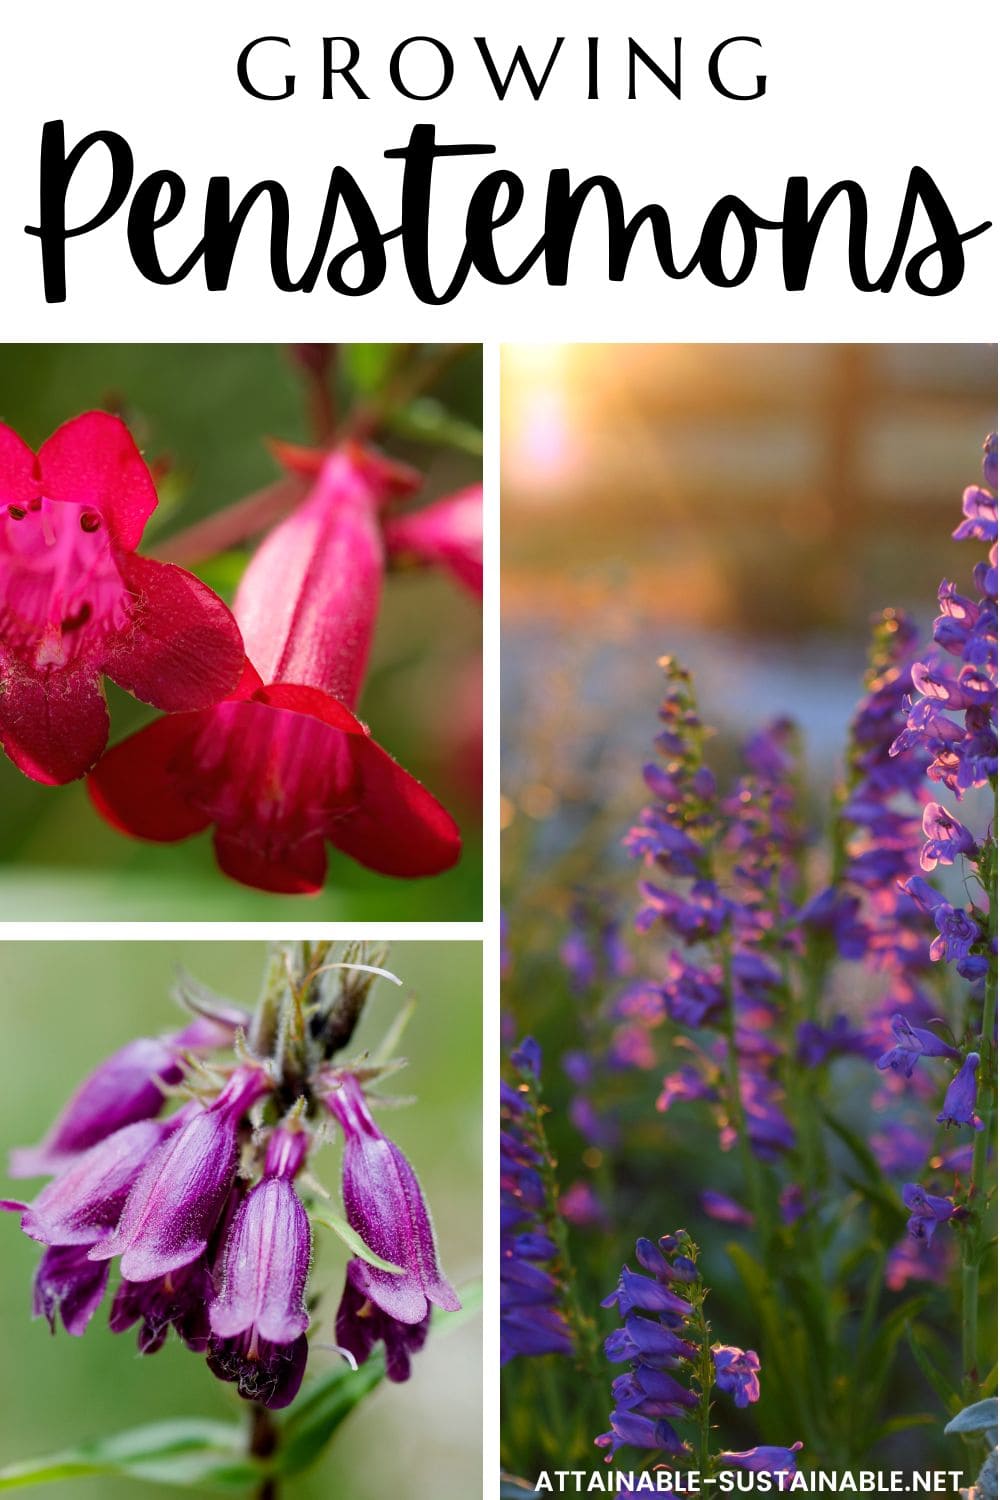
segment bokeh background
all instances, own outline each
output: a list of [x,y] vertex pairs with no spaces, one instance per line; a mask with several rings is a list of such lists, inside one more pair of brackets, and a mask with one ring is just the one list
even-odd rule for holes
[[[582,1306],[603,1339],[617,1319],[600,1308],[636,1238],[686,1227],[702,1245],[714,1329],[721,1340],[753,1348],[761,1333],[725,1248],[734,1232],[704,1215],[699,1198],[705,1187],[744,1198],[737,1153],[721,1154],[696,1106],[657,1113],[654,1104],[667,1061],[662,1048],[632,1068],[597,1068],[593,1091],[606,1134],[577,1128],[571,1052],[601,1059],[610,1045],[614,997],[631,981],[656,972],[659,946],[632,933],[638,873],[620,843],[648,796],[640,771],[650,755],[662,687],[658,658],[671,653],[693,671],[703,719],[716,730],[708,755],[724,786],[736,770],[738,742],[776,715],[792,715],[804,733],[805,810],[811,827],[823,827],[866,662],[872,616],[889,606],[912,612],[927,637],[943,575],[966,587],[979,551],[951,543],[964,487],[980,479],[983,439],[996,425],[997,352],[994,346],[509,345],[502,353],[503,897],[509,930],[503,1013],[508,1045],[528,1032],[542,1044],[546,1131],[556,1159]],[[504,1369],[503,1459],[522,1477],[546,1467],[602,1467],[592,1438],[607,1427],[611,1365],[588,1379],[562,1361],[515,1359]],[[881,1439],[870,1460],[898,1466],[955,1463],[940,1404],[905,1346],[893,1367],[883,1415],[918,1414],[917,1428]],[[800,1438],[769,1394],[766,1366],[759,1408],[725,1415],[726,1444],[737,1449]],[[844,1117],[868,1129],[871,1069],[846,1060],[837,1082]],[[958,1337],[949,1301],[936,1293],[924,1318],[942,1369],[956,1366]],[[586,983],[573,913],[582,907],[594,961]],[[844,977],[845,1009],[866,1003],[853,970]],[[616,968],[601,956],[602,939],[617,928]],[[975,828],[987,810],[972,796],[962,805]],[[988,1277],[981,1295],[984,1325],[995,1296]],[[879,1305],[888,1314],[916,1287]]]
[[[4,1160],[10,1146],[37,1141],[83,1074],[133,1036],[172,1028],[180,1014],[168,995],[178,964],[235,1001],[253,1006],[265,957],[263,943],[4,943],[0,949],[0,1020],[4,1036],[5,1082],[0,1094],[0,1155],[4,1192],[19,1197],[32,1185],[7,1180]],[[481,1280],[481,1100],[482,980],[480,943],[406,943],[394,944],[386,964],[403,980],[403,990],[379,980],[356,1038],[359,1049],[376,1044],[410,993],[419,1001],[402,1046],[410,1065],[385,1088],[415,1102],[385,1115],[385,1126],[416,1167],[433,1212],[442,1264],[459,1292]],[[46,1324],[30,1320],[31,1281],[39,1249],[21,1233],[14,1214],[0,1221],[0,1323],[5,1351],[0,1367],[0,1465],[56,1451],[84,1439],[176,1415],[231,1420],[244,1405],[172,1336],[156,1356],[138,1357],[133,1335],[107,1332],[107,1302],[82,1338],[50,1337]],[[349,1492],[355,1500],[384,1500],[389,1494],[427,1500],[479,1494],[481,1486],[481,1336],[478,1316],[450,1332],[446,1320],[414,1362],[412,1379],[400,1387],[385,1383],[351,1414],[319,1468],[288,1484],[289,1500],[313,1500]],[[336,1236],[320,1230],[311,1284],[326,1288],[312,1338],[329,1344],[347,1253]],[[51,1484],[44,1492],[55,1500],[130,1500],[149,1488],[132,1480],[96,1479]],[[339,1146],[331,1143],[316,1158],[315,1175],[335,1194],[339,1183]],[[327,1369],[339,1356],[314,1349],[310,1368]]]
[[776,713],[792,714],[804,731],[813,784],[829,783],[864,669],[871,615],[887,606],[907,609],[929,629],[942,574],[972,572],[949,549],[964,486],[979,479],[982,440],[996,425],[996,348],[990,345],[649,345],[507,345],[502,355],[502,563],[505,876],[517,880],[520,901],[535,870],[573,882],[603,830],[610,849],[635,813],[659,696],[658,657],[672,653],[695,673],[704,718],[718,729],[717,753],[724,765],[735,741]]
[[[107,919],[215,920],[291,917],[317,919],[480,920],[481,914],[481,613],[475,601],[438,575],[401,572],[389,580],[360,711],[381,743],[444,802],[462,826],[465,853],[457,868],[429,881],[401,882],[374,875],[332,851],[327,889],[317,898],[287,898],[251,891],[218,874],[207,833],[179,845],[146,845],[115,833],[92,812],[83,783],[55,789],[32,784],[0,754],[0,907],[6,920]],[[57,425],[88,408],[109,408],[125,417],[158,477],[160,505],[146,529],[143,551],[164,550],[181,531],[280,478],[280,468],[266,446],[269,437],[304,443],[311,437],[307,382],[287,349],[273,345],[171,345],[5,345],[0,351],[0,417],[36,448]],[[377,439],[388,452],[418,467],[427,476],[420,503],[477,481],[481,475],[482,363],[480,346],[426,346],[419,353],[436,373],[429,388],[391,412]],[[340,347],[336,383],[341,418],[361,403],[378,401],[399,364],[399,346],[345,345]],[[248,553],[237,550],[192,567],[230,602]],[[113,743],[157,715],[108,683]]]

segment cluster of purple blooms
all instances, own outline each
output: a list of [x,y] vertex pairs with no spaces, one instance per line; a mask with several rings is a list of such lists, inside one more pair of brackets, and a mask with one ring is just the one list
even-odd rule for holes
[[[710,1332],[702,1311],[705,1293],[696,1262],[696,1249],[683,1230],[654,1241],[640,1237],[635,1248],[639,1271],[623,1266],[617,1288],[601,1305],[616,1308],[623,1323],[605,1339],[605,1355],[612,1364],[628,1363],[627,1371],[613,1379],[610,1430],[594,1439],[610,1463],[621,1446],[655,1450],[675,1460],[691,1457],[691,1447],[674,1425],[695,1422],[709,1406],[713,1389],[727,1394],[740,1409],[760,1399],[760,1361],[755,1351],[710,1342]],[[762,1446],[742,1452],[724,1451],[714,1456],[716,1465],[779,1473],[794,1473],[800,1441],[787,1448]]]
[[[673,938],[660,983],[637,1000],[653,1025],[665,1017],[685,1030],[715,1032],[715,1039],[689,1052],[690,1062],[665,1078],[658,1106],[663,1111],[679,1100],[707,1099],[716,1106],[723,1148],[732,1147],[742,1126],[757,1157],[773,1163],[796,1144],[779,1072],[782,1049],[777,1039],[783,984],[779,962],[797,900],[798,854],[802,841],[794,810],[795,731],[787,720],[777,720],[745,744],[743,773],[725,796],[702,758],[704,732],[689,675],[671,658],[663,659],[667,687],[659,710],[662,727],[655,741],[661,760],[645,766],[643,776],[654,798],[625,839],[627,849],[656,874],[640,883],[643,902],[636,924],[641,932],[658,926]],[[738,1098],[727,1070],[727,1057],[737,1060]]]
[[554,1195],[545,1179],[547,1149],[539,1121],[540,1048],[532,1038],[526,1038],[510,1057],[519,1080],[516,1086],[501,1078],[500,1247],[500,1297],[501,1365],[518,1355],[573,1354],[574,1346],[564,1305],[564,1290],[556,1270],[560,1253],[551,1232],[556,1210]]
[[312,1064],[303,1074],[280,1063],[288,1037],[267,1057],[253,1052],[254,1029],[247,1014],[229,1008],[203,1014],[176,1035],[132,1041],[100,1065],[80,1086],[40,1145],[12,1152],[11,1176],[52,1176],[31,1203],[6,1200],[0,1206],[20,1213],[22,1231],[45,1247],[34,1282],[34,1313],[81,1336],[105,1296],[112,1260],[119,1259],[120,1278],[110,1308],[110,1327],[118,1333],[138,1325],[138,1349],[145,1355],[161,1348],[171,1328],[244,1398],[275,1409],[289,1405],[300,1388],[306,1364],[310,1316],[305,1300],[312,1250],[312,1226],[296,1185],[313,1150],[336,1120],[343,1137],[343,1199],[347,1221],[373,1257],[396,1268],[391,1272],[357,1254],[350,1259],[336,1323],[336,1344],[358,1364],[382,1341],[389,1379],[406,1380],[411,1355],[426,1339],[431,1304],[457,1310],[460,1301],[439,1270],[431,1223],[416,1176],[400,1149],[384,1136],[372,1117],[364,1087],[378,1071],[342,1068],[331,1062],[322,1009],[313,1009],[305,1052]]
[[[997,783],[997,439],[994,433],[985,444],[984,484],[967,487],[963,497],[963,520],[953,533],[955,541],[975,540],[988,548],[988,556],[974,566],[975,600],[960,594],[955,584],[945,579],[938,592],[939,614],[932,629],[935,648],[920,655],[910,671],[915,695],[905,699],[906,722],[888,750],[893,764],[904,772],[916,763],[931,782],[947,789],[959,804],[972,791]],[[932,964],[952,964],[967,988],[967,1012],[960,1028],[975,1039],[963,1054],[929,1030],[911,1025],[903,1015],[893,1017],[894,1044],[878,1063],[911,1081],[921,1058],[947,1057],[960,1063],[947,1088],[936,1124],[984,1130],[977,1109],[977,1085],[982,1049],[994,1050],[995,1014],[983,1014],[985,988],[996,962],[996,933],[991,932],[988,911],[974,900],[955,906],[924,877],[938,869],[965,863],[990,901],[996,876],[995,829],[980,839],[947,807],[923,791],[921,873],[912,873],[901,886],[918,914],[933,921],[934,934],[926,954]],[[902,1188],[910,1238],[928,1248],[938,1224],[965,1217],[967,1207],[952,1196],[934,1195],[912,1182]],[[975,1157],[967,1146],[937,1164],[970,1176],[967,1200],[984,1187],[970,1179]]]

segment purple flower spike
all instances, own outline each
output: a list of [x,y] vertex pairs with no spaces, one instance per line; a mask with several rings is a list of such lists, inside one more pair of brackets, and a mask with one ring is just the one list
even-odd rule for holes
[[[364,1280],[363,1272],[369,1269],[362,1260],[355,1258],[348,1263],[346,1281],[335,1324],[335,1334],[338,1345],[360,1365],[366,1361],[376,1344],[381,1342],[385,1345],[386,1374],[388,1379],[397,1383],[405,1382],[410,1376],[411,1355],[423,1347],[429,1330],[430,1312],[419,1323],[404,1323],[390,1316],[371,1300],[367,1292],[359,1283]],[[540,1310],[543,1319],[547,1310]]]
[[46,1249],[35,1276],[33,1298],[33,1313],[35,1317],[45,1316],[54,1334],[58,1315],[67,1333],[81,1337],[105,1294],[109,1272],[108,1264],[96,1265],[88,1259],[86,1246],[53,1246]]
[[132,1041],[101,1063],[80,1085],[39,1146],[12,1150],[9,1169],[11,1177],[22,1178],[59,1172],[71,1158],[126,1126],[158,1115],[164,1103],[164,1087],[178,1083],[182,1076],[181,1057],[186,1050],[209,1050],[231,1040],[236,1026],[248,1018],[234,1011],[231,1023],[200,1017],[178,1034],[157,1038],[142,1038]]
[[198,1259],[203,1254],[225,1204],[236,1171],[238,1125],[246,1110],[270,1087],[266,1076],[259,1068],[236,1071],[216,1100],[207,1108],[197,1108],[148,1161],[128,1197],[114,1234],[93,1248],[90,1256],[97,1261],[121,1255],[121,1273],[129,1281],[144,1282],[160,1279]]
[[976,1130],[983,1130],[984,1123],[975,1113],[977,1093],[976,1075],[980,1060],[979,1053],[969,1052],[946,1092],[942,1110],[937,1117],[937,1123],[947,1125],[970,1125]]
[[45,1186],[31,1205],[5,1200],[0,1206],[13,1211],[22,1210],[21,1229],[31,1238],[53,1246],[93,1246],[113,1229],[135,1181],[175,1129],[175,1119],[164,1121],[143,1121],[125,1127],[74,1159],[56,1178]]
[[383,1271],[361,1261],[353,1274],[355,1287],[391,1318],[408,1325],[423,1322],[430,1302],[445,1310],[456,1311],[462,1304],[439,1270],[432,1226],[417,1178],[402,1151],[382,1134],[371,1115],[360,1084],[352,1074],[343,1074],[325,1101],[344,1132],[343,1183],[344,1206],[349,1223],[377,1256],[403,1268],[403,1275]]
[[759,1372],[761,1360],[753,1349],[745,1351],[733,1346],[716,1345],[711,1349],[716,1372],[716,1384],[719,1389],[731,1395],[737,1407],[744,1407],[759,1400],[760,1394]]
[[767,1472],[775,1474],[795,1473],[797,1469],[796,1453],[803,1447],[802,1441],[798,1441],[785,1448],[773,1446],[761,1446],[740,1452],[722,1452],[719,1456],[721,1461],[728,1466],[759,1472]]

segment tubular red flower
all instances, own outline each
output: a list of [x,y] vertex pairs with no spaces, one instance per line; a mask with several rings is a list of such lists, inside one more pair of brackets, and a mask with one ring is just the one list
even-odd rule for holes
[[384,537],[389,555],[405,564],[440,566],[449,571],[458,582],[480,598],[483,592],[483,485],[475,485],[410,513],[389,519],[385,524]]
[[443,807],[375,742],[353,711],[363,676],[378,606],[384,561],[378,508],[410,478],[378,458],[352,448],[330,454],[303,506],[268,537],[247,570],[234,605],[249,651],[242,681],[230,698],[211,709],[156,722],[108,752],[90,779],[92,801],[110,823],[132,836],[170,843],[213,825],[216,856],[224,873],[246,884],[281,893],[315,893],[325,882],[327,842],[369,868],[401,878],[437,874],[455,863],[461,850],[459,830]]
[[238,626],[224,603],[198,579],[178,567],[134,555],[157,499],[153,481],[127,429],[116,416],[91,411],[62,425],[35,454],[11,429],[0,425],[0,744],[21,771],[36,780],[55,785],[83,776],[107,744],[108,716],[101,679],[106,676],[146,702],[170,712],[208,707],[231,691],[238,679],[243,655]]

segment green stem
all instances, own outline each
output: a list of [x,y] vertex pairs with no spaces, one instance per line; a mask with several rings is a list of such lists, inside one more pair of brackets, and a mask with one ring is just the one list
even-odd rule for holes
[[[255,1403],[251,1410],[248,1444],[249,1453],[252,1457],[264,1460],[272,1458],[278,1447],[280,1440],[280,1432],[267,1408]],[[279,1500],[279,1480],[274,1476],[268,1476],[262,1480],[257,1492],[257,1500]]]
[[732,959],[728,933],[720,938],[720,950],[725,1008],[723,1022],[725,1031],[727,1088],[730,1114],[737,1133],[740,1153],[750,1197],[755,1223],[766,1259],[773,1234],[773,1214],[765,1193],[759,1164],[751,1144],[747,1119],[742,1097],[739,1058],[736,1041],[736,1027],[732,975]]

